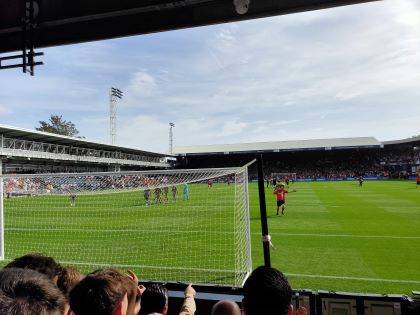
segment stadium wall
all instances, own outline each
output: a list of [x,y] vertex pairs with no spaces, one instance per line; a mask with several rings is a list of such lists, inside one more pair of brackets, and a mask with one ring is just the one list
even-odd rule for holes
[[[293,292],[292,303],[296,309],[300,306],[304,306],[308,311],[308,315],[334,315],[338,314],[343,315],[409,315],[420,314],[420,299],[411,298],[405,295],[397,295],[362,294],[347,292],[319,291],[300,289]],[[241,288],[236,288],[217,286],[193,285],[197,292],[196,299],[197,308],[196,315],[210,314],[213,306],[218,300],[228,299],[236,302],[242,308],[242,301],[243,295]],[[185,285],[177,283],[166,283],[169,293],[170,298],[169,303],[169,315],[177,315],[184,299],[184,293]],[[151,282],[143,284],[147,287]]]

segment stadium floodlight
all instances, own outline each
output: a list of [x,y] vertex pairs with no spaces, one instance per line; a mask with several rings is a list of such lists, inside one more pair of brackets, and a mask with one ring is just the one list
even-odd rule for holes
[[110,134],[111,144],[116,144],[117,128],[116,124],[117,120],[117,115],[116,104],[117,98],[121,100],[123,96],[123,92],[117,88],[111,87],[110,92]]
[[169,132],[169,153],[172,154],[173,152],[173,127],[175,127],[175,124],[173,122],[169,122],[169,127],[170,125]]
[[122,91],[116,88],[113,88],[112,86],[111,91],[111,95],[120,99],[122,99],[123,93]]

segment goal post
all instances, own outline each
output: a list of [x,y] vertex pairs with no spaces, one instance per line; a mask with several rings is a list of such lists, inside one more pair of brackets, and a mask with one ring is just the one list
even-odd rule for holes
[[[41,253],[52,256],[64,265],[74,265],[87,272],[98,268],[115,267],[122,269],[134,269],[142,280],[188,282],[221,285],[241,286],[251,270],[251,261],[247,167],[231,168],[101,173],[14,175],[0,175],[3,187],[4,233],[5,261],[30,253]],[[214,184],[208,185],[209,179]]]

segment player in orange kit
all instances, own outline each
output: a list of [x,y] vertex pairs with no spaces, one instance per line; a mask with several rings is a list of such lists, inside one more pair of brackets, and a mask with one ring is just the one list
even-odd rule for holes
[[295,189],[290,191],[287,190],[284,183],[281,183],[277,184],[273,192],[276,196],[277,204],[277,210],[276,214],[279,215],[280,206],[282,210],[282,215],[284,215],[285,205],[286,198],[286,194],[289,193],[296,192],[296,190]]

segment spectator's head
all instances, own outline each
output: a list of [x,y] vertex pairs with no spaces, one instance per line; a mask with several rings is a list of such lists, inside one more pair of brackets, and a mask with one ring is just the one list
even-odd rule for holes
[[57,286],[66,298],[66,303],[65,312],[63,313],[67,314],[69,310],[70,292],[76,284],[77,285],[83,278],[83,276],[79,270],[75,268],[70,267],[66,267],[64,268],[63,268],[58,278],[57,282]]
[[141,297],[141,308],[140,313],[145,315],[153,313],[159,313],[164,315],[167,314],[168,306],[168,290],[164,286],[157,284],[153,284],[149,286],[143,293]]
[[241,311],[238,305],[238,304],[233,301],[229,300],[221,300],[214,305],[211,312],[211,315],[241,315]]
[[127,309],[127,315],[137,315],[139,311],[140,307],[140,297],[138,294],[137,286],[137,282],[133,281],[128,275],[121,272],[115,269],[108,269],[102,271],[107,274],[123,284],[125,288],[127,295],[128,304]]
[[127,291],[125,284],[119,280],[122,280],[114,275],[117,273],[122,274],[115,270],[98,270],[88,275],[75,286],[70,293],[70,306],[72,311],[77,315],[88,315],[92,314],[111,315],[126,315],[128,306]]
[[0,314],[17,315],[62,315],[64,311],[65,303],[64,297],[56,286],[44,275],[34,270],[18,268],[8,268],[0,271]]
[[268,267],[260,266],[254,270],[246,281],[243,290],[244,295],[243,304],[246,315],[256,315],[260,314],[271,315],[289,315],[293,313],[293,306],[291,305],[292,291],[287,279],[281,272],[276,269]]
[[6,265],[4,268],[17,268],[30,269],[35,270],[45,275],[55,283],[57,283],[58,278],[61,272],[62,267],[51,257],[46,256],[38,254],[29,254],[15,259]]

